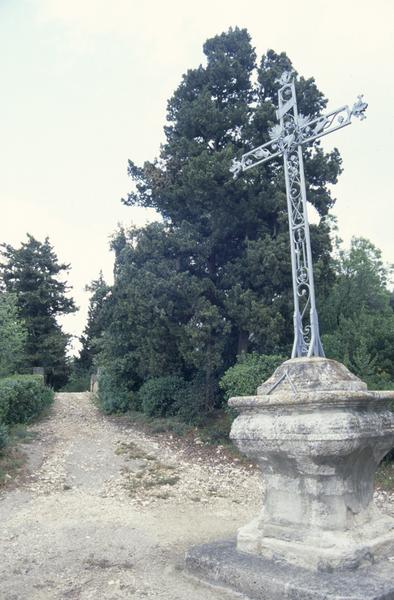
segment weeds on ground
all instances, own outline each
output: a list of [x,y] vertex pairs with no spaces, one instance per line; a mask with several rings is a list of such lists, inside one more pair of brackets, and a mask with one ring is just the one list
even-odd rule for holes
[[148,460],[155,460],[155,457],[145,452],[143,449],[132,442],[126,443],[119,443],[115,451],[115,455],[126,455],[126,458],[133,460],[139,460],[137,459]]
[[174,438],[179,438],[192,445],[196,443],[208,449],[220,446],[224,449],[227,456],[233,458],[240,464],[250,465],[253,461],[240,453],[229,437],[231,425],[236,416],[234,411],[227,409],[214,411],[205,417],[204,421],[198,426],[185,423],[175,417],[157,418],[148,416],[139,411],[129,411],[121,418],[125,418],[138,428],[142,429],[149,434],[171,434]]
[[175,473],[176,467],[171,465],[164,464],[158,461],[147,462],[136,471],[129,471],[126,486],[131,496],[135,495],[139,492],[151,490],[152,495],[165,499],[171,496],[169,491],[155,488],[163,488],[167,486],[174,486],[180,481],[180,477]]
[[[188,425],[179,421],[175,418],[154,418],[148,417],[141,412],[133,411],[127,413],[129,420],[138,425],[142,425],[149,432],[155,434],[166,433],[170,433],[183,438],[200,439],[204,444],[214,446],[219,445],[224,446],[227,454],[235,458],[241,463],[250,464],[252,461],[239,452],[235,446],[230,442],[229,433],[231,428],[231,424],[237,415],[229,410],[219,410],[211,413],[199,427]],[[376,475],[376,487],[388,492],[394,492],[394,460],[389,461],[385,459],[380,466]]]
[[18,424],[11,428],[9,432],[9,443],[6,448],[0,451],[0,489],[3,487],[16,476],[23,466],[25,462],[25,455],[18,446],[19,443],[27,444],[32,442],[37,436],[36,432],[28,430],[27,426],[23,424]]
[[126,486],[129,492],[132,496],[143,490],[151,490],[156,497],[166,499],[171,496],[168,490],[155,490],[155,488],[162,488],[166,486],[175,486],[181,478],[175,473],[176,467],[172,465],[163,463],[157,460],[157,458],[132,442],[119,444],[114,453],[118,455],[123,455],[126,459],[134,462],[133,469],[127,469],[127,481]]
[[139,411],[129,411],[127,414],[128,419],[135,424],[143,426],[148,432],[153,434],[170,433],[180,437],[197,437],[202,441],[208,444],[217,445],[230,445],[229,433],[234,416],[223,410],[217,410],[208,415],[199,426],[188,424],[174,417],[166,417],[160,418],[150,417]]

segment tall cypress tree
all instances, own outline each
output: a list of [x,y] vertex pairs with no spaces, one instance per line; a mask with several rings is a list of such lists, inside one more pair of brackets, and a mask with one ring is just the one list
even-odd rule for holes
[[102,271],[100,271],[98,278],[94,280],[86,286],[86,290],[91,292],[88,311],[88,318],[86,326],[80,340],[82,347],[78,358],[76,361],[76,368],[83,371],[88,372],[92,370],[93,366],[93,362],[100,349],[100,342],[102,334],[108,324],[108,312],[106,304],[109,296],[111,288],[105,282]]

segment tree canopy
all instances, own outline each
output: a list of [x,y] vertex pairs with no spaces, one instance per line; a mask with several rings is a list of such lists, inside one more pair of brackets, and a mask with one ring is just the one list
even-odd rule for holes
[[389,291],[393,266],[384,264],[380,251],[367,239],[353,237],[349,250],[343,250],[339,245],[337,255],[333,260],[336,276],[330,291],[322,303],[322,323],[325,333],[323,341],[327,355],[344,363],[372,387],[382,388],[394,386],[394,314],[393,293]]
[[0,294],[0,376],[1,377],[16,373],[24,369],[26,361],[26,350],[27,330],[24,322],[20,317],[15,294],[3,291]]
[[[229,167],[234,156],[268,140],[268,131],[276,122],[275,112],[279,85],[277,80],[285,69],[292,72],[295,79],[300,112],[317,116],[327,103],[313,79],[300,76],[285,53],[278,54],[271,50],[258,61],[247,30],[236,28],[210,39],[204,44],[205,64],[187,71],[168,103],[164,143],[157,159],[139,166],[130,160],[128,170],[135,187],[122,201],[128,205],[155,208],[162,221],[143,228],[116,232],[112,245],[115,255],[115,280],[111,300],[111,321],[104,335],[103,359],[114,371],[114,379],[136,390],[146,379],[172,374],[200,381],[207,410],[214,405],[218,379],[240,352],[288,353],[292,342],[292,290],[285,185],[281,162],[263,165],[237,180],[231,178]],[[326,217],[334,203],[329,187],[341,172],[341,160],[337,149],[326,154],[318,144],[306,150],[305,159],[309,201],[315,206],[321,218],[319,225],[311,228],[311,233],[317,285],[324,289],[334,277],[330,256],[331,246],[329,221]]]
[[27,330],[26,351],[26,367],[43,367],[46,372],[48,382],[56,386],[60,385],[66,381],[66,349],[69,342],[69,336],[64,333],[57,321],[57,317],[77,310],[73,300],[67,296],[69,288],[66,282],[61,279],[61,275],[68,272],[69,265],[60,263],[48,238],[41,242],[28,233],[26,241],[21,243],[20,247],[16,248],[9,244],[1,244],[3,261],[0,265],[0,270],[3,284],[7,292],[14,294],[20,315],[23,319]]
[[82,346],[76,366],[79,370],[90,372],[93,368],[94,359],[100,350],[100,343],[103,332],[108,325],[108,311],[105,310],[106,305],[111,289],[106,283],[100,270],[99,277],[86,286],[86,291],[91,292],[89,303],[87,323],[80,340]]

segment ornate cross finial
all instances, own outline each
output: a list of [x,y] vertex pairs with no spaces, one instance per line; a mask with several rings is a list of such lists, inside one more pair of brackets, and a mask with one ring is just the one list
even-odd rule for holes
[[365,112],[368,106],[368,104],[367,103],[363,101],[363,93],[362,95],[358,95],[358,99],[354,104],[351,110],[352,115],[363,120],[366,118]]

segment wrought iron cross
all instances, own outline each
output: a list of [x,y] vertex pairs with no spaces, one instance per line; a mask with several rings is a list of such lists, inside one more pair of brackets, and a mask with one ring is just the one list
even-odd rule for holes
[[309,227],[307,215],[305,178],[303,164],[302,146],[308,144],[325,135],[350,124],[353,116],[364,120],[367,106],[360,95],[352,108],[347,105],[329,113],[313,119],[298,113],[294,81],[289,72],[284,72],[279,81],[281,86],[278,92],[278,104],[277,117],[280,122],[269,131],[270,141],[242,155],[240,160],[234,159],[230,170],[236,178],[239,173],[283,155],[289,224],[294,305],[294,339],[292,358],[304,356],[325,356],[320,338],[318,316],[316,307]]

